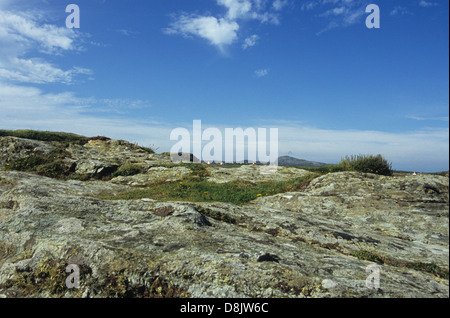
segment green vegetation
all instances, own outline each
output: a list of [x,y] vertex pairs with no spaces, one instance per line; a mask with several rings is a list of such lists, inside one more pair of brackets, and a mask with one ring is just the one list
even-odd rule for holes
[[441,268],[435,264],[431,263],[426,263],[414,262],[412,263],[407,263],[406,266],[407,268],[411,268],[416,270],[430,273],[438,277],[449,280],[449,270],[443,269]]
[[365,173],[371,173],[388,176],[392,176],[393,173],[392,168],[392,164],[390,163],[380,155],[375,156],[373,155],[359,155],[355,156],[347,156],[337,165],[342,167],[348,171],[355,171]]
[[377,254],[370,251],[364,250],[360,250],[355,252],[354,253],[353,251],[352,256],[354,256],[361,260],[365,260],[379,264],[383,264],[385,263],[385,259]]
[[5,168],[8,170],[12,170],[37,173],[37,174],[53,178],[63,178],[69,176],[73,172],[72,166],[68,162],[64,162],[64,158],[71,157],[64,149],[64,147],[60,147],[47,154],[42,153],[38,153],[18,159],[6,164]]
[[170,282],[158,277],[154,279],[150,287],[143,285],[132,285],[131,283],[125,275],[123,271],[119,272],[121,273],[109,275],[106,279],[105,286],[102,286],[102,293],[104,293],[107,298],[185,298],[190,297],[190,294],[186,291],[176,286]]
[[185,178],[185,180],[196,181],[200,182],[204,180],[208,177],[210,177],[210,173],[209,172],[204,164],[184,163],[182,163],[179,165],[189,168],[191,172],[190,176]]
[[349,171],[353,171],[365,173],[371,173],[380,175],[391,176],[393,175],[392,164],[390,163],[380,155],[375,156],[373,155],[359,155],[355,156],[354,155],[348,156],[342,159],[340,163],[332,165],[328,165],[317,167],[296,167],[298,168],[322,174],[333,173],[338,172]]
[[448,177],[449,175],[449,171],[441,171],[443,172],[439,172],[433,173],[433,174],[441,176],[445,176]]
[[89,139],[89,138],[82,136],[70,133],[58,132],[40,131],[32,130],[6,130],[0,129],[0,137],[10,136],[35,140],[44,141],[51,141],[72,143],[81,144],[85,144]]
[[365,250],[361,250],[354,252],[350,255],[357,257],[359,259],[368,261],[376,263],[381,265],[384,264],[397,267],[401,267],[413,269],[418,271],[425,272],[429,273],[437,277],[445,279],[449,279],[449,270],[442,268],[437,265],[433,263],[407,262],[396,260],[386,257],[377,254],[371,251]]
[[[226,183],[215,183],[199,179],[198,175],[191,176],[176,182],[170,182],[162,181],[154,183],[145,188],[130,191],[111,196],[102,197],[102,199],[127,200],[146,198],[150,198],[159,200],[174,201],[209,202],[226,202],[236,204],[243,204],[262,196],[268,196],[280,193],[303,190],[318,174],[312,174],[305,177],[293,179],[286,181],[267,182],[255,184],[247,181],[234,181]],[[199,169],[198,172],[201,176],[203,170]]]
[[142,167],[136,164],[125,164],[121,166],[116,170],[116,171],[112,173],[111,177],[126,176],[131,176],[145,172],[145,169]]
[[10,287],[20,288],[21,292],[24,296],[32,295],[40,291],[47,291],[53,294],[58,294],[62,295],[63,292],[67,290],[65,284],[66,275],[65,272],[65,263],[58,260],[43,259],[39,264],[34,271],[30,272],[22,271],[16,271],[13,277],[6,282],[1,288],[12,288]]

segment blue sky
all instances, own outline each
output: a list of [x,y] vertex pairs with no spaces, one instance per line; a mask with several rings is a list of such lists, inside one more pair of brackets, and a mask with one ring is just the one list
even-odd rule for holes
[[[201,120],[205,127],[279,128],[279,154],[317,161],[338,162],[344,155],[380,153],[393,163],[395,169],[435,171],[449,170],[449,42],[449,2],[438,0],[188,0],[0,0],[0,128],[68,131],[90,136],[101,135],[133,141],[146,146],[155,145],[159,151],[168,151],[175,142],[170,140],[170,132],[177,127],[192,129],[192,120]],[[381,15],[381,29],[367,29],[365,7],[371,3],[378,4]],[[66,6],[73,3],[80,7],[80,29],[66,29]]]

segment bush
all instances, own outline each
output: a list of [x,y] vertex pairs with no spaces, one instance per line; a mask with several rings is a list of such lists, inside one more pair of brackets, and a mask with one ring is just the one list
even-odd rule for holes
[[371,155],[367,155],[347,156],[337,165],[344,170],[349,171],[356,171],[364,173],[372,173],[380,175],[391,176],[393,175],[392,164],[390,163],[379,154],[377,156]]

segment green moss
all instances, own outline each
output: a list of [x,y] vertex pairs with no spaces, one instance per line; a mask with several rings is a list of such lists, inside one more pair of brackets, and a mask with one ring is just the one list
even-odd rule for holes
[[373,252],[365,250],[362,250],[354,252],[351,255],[357,257],[358,259],[365,260],[373,262],[380,264],[384,264],[385,262],[383,258]]
[[16,271],[12,279],[8,280],[1,288],[16,288],[20,289],[23,295],[27,296],[42,292],[48,292],[53,295],[62,296],[62,295],[66,289],[65,282],[66,277],[65,268],[65,263],[59,260],[47,259],[43,259],[32,272],[18,272]]
[[106,280],[104,287],[102,290],[106,297],[111,298],[122,298],[126,297],[128,289],[129,283],[128,279],[126,277],[123,272],[122,273],[116,274],[112,274],[107,277]]
[[447,279],[449,279],[449,270],[442,268],[437,265],[433,263],[411,262],[406,262],[385,257],[379,255],[373,252],[365,250],[360,250],[351,254],[359,259],[360,259],[391,266],[400,267],[398,268],[404,267],[415,270],[432,274],[437,277]]
[[411,262],[413,263],[407,263],[405,267],[420,271],[430,273],[436,276],[437,277],[449,280],[449,270],[447,269],[440,268],[440,267],[433,263],[432,263]]
[[159,277],[155,277],[149,287],[147,285],[131,284],[123,271],[108,276],[105,281],[104,285],[101,289],[101,293],[108,298],[185,298],[190,297],[190,294],[184,290]]
[[140,166],[136,164],[125,164],[121,166],[113,173],[112,173],[111,177],[126,176],[131,176],[145,172],[145,170]]

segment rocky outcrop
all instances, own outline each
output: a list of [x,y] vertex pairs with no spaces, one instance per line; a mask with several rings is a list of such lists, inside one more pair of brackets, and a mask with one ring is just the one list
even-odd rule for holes
[[49,154],[56,147],[50,143],[34,140],[20,138],[7,136],[8,137],[0,137],[0,167],[4,166],[15,160],[38,153],[43,154]]
[[[101,200],[106,193],[110,196],[147,184],[155,177],[177,180],[181,176],[190,174],[190,169],[182,165],[170,165],[167,156],[126,149],[113,141],[67,148],[76,164],[83,160],[118,165],[129,161],[145,166],[146,172],[134,176],[113,178],[107,181],[60,180],[24,172],[0,170],[0,297],[328,297],[449,297],[448,264],[449,227],[448,220],[449,197],[448,178],[429,175],[390,177],[350,172],[334,173],[315,178],[304,190],[259,198],[245,205],[234,205],[229,203],[167,202],[144,198],[137,200]],[[281,168],[273,175],[257,173],[259,166],[245,166],[238,168],[207,166],[209,181],[222,182],[239,178],[246,180],[286,180],[309,174],[304,170],[293,168]],[[66,268],[71,263],[80,268],[79,288],[68,288]],[[374,268],[379,271],[379,285],[366,284]],[[7,148],[13,147],[3,140]]]

